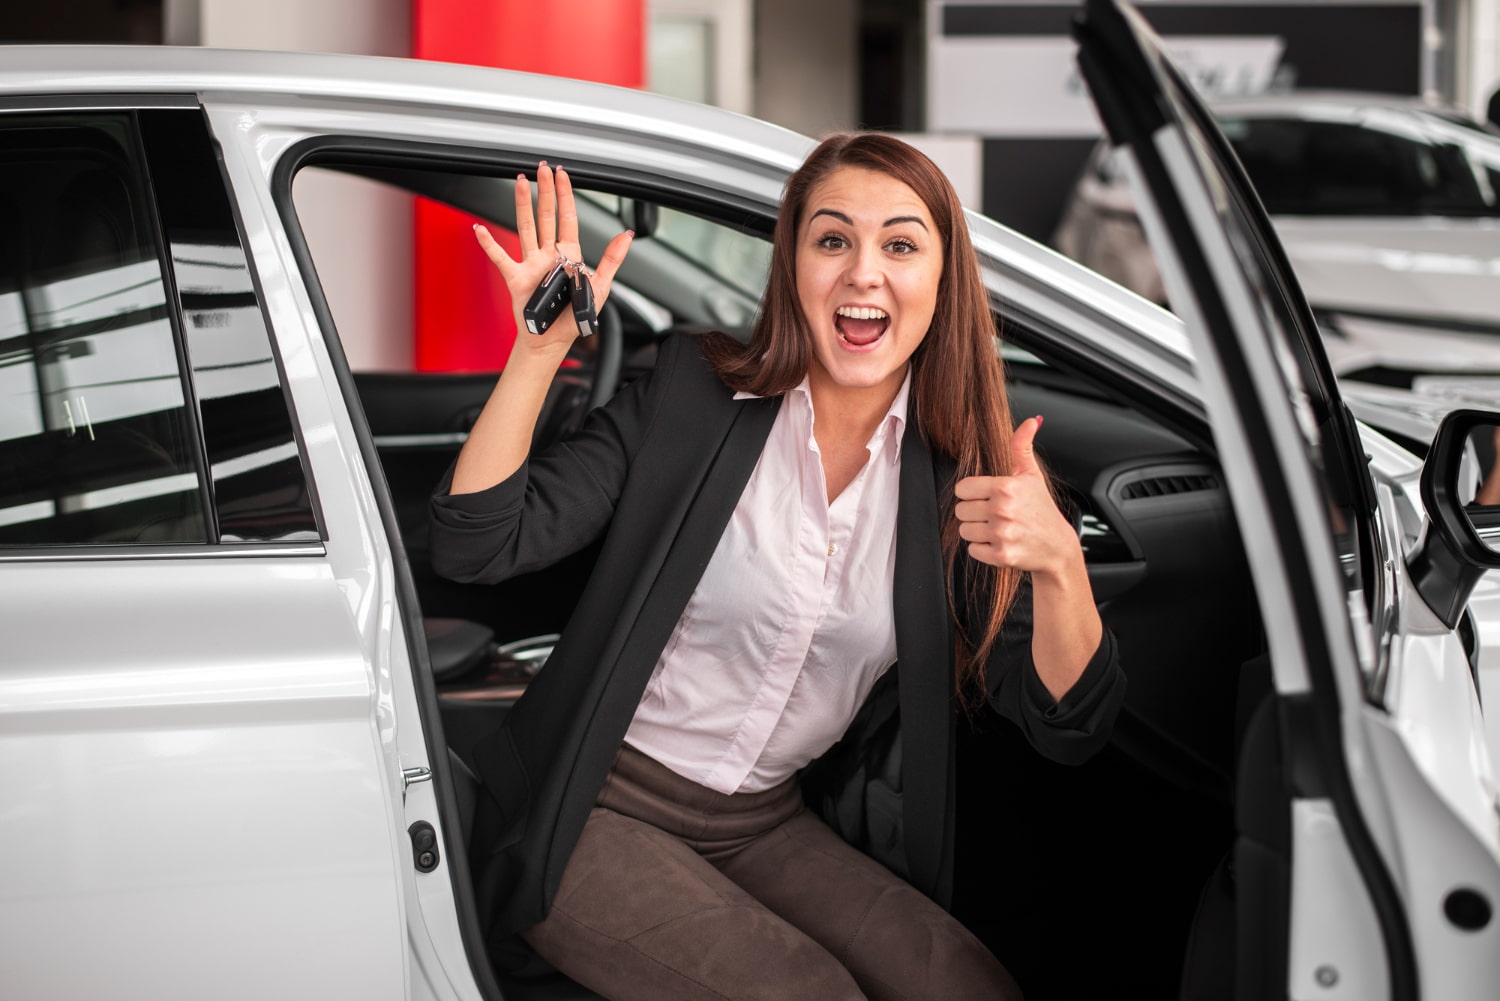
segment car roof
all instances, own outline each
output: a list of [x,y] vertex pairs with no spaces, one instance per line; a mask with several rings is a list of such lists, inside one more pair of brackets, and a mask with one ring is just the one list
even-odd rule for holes
[[372,109],[495,112],[605,129],[614,127],[709,145],[788,170],[801,163],[812,143],[807,137],[760,120],[721,109],[642,91],[546,75],[423,60],[356,55],[162,46],[108,46],[0,45],[0,100],[42,95],[198,94],[207,98],[329,103],[357,102]]

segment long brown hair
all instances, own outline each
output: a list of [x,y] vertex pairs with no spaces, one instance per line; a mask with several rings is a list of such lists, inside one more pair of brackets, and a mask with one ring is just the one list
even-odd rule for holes
[[[943,240],[944,260],[931,327],[912,357],[912,390],[917,426],[930,448],[956,461],[956,478],[975,475],[1010,475],[1012,423],[997,349],[998,333],[957,194],[939,168],[921,152],[897,139],[877,133],[836,134],[824,140],[788,180],[774,234],[768,285],[748,344],[723,335],[704,338],[705,354],[723,381],[732,389],[766,396],[782,394],[795,387],[807,373],[811,339],[799,303],[795,273],[798,235],[811,191],[830,174],[846,166],[880,172],[908,185],[925,204]],[[1015,568],[999,569],[966,557],[952,510],[954,499],[950,482],[942,506],[942,542],[950,610],[956,609],[953,588],[963,586],[967,595],[988,597],[990,605],[974,635],[967,635],[960,620],[954,687],[965,703],[984,693],[984,662],[993,647],[1021,579]]]

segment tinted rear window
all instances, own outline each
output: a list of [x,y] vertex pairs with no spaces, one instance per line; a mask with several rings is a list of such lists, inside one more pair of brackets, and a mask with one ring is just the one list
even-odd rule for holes
[[38,545],[204,542],[208,533],[197,448],[169,312],[170,296],[157,252],[146,190],[127,115],[0,117],[0,422],[0,545]]
[[[1226,119],[1221,123],[1268,211],[1273,214],[1390,216],[1403,215],[1500,216],[1500,142],[1477,131],[1446,126],[1453,136],[1382,128],[1374,125],[1283,119]],[[1464,134],[1474,137],[1472,143],[1458,139]]]

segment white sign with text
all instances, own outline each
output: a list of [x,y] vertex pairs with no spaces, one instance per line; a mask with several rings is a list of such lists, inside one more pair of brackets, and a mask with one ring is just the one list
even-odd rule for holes
[[[929,74],[930,131],[974,133],[992,137],[1065,138],[1098,136],[1100,130],[1093,106],[1083,89],[1075,64],[1076,44],[1068,37],[941,37],[933,46]],[[1177,36],[1164,39],[1170,55],[1199,92],[1208,97],[1241,96],[1265,93],[1276,80],[1285,45],[1277,36]]]

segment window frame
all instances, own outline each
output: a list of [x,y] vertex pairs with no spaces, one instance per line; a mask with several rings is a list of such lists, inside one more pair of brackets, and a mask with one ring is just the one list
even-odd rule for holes
[[[246,238],[246,228],[209,120],[196,94],[140,94],[70,95],[0,98],[0,121],[19,116],[112,113],[123,115],[130,133],[127,151],[142,189],[142,206],[166,298],[166,313],[172,338],[204,524],[204,538],[188,542],[50,543],[40,545],[0,547],[0,564],[260,557],[326,556],[327,528],[307,454],[303,432],[288,385],[282,357],[267,310],[263,286]],[[162,111],[195,114],[214,152],[219,179],[229,209],[239,250],[244,256],[276,376],[277,387],[287,413],[317,540],[222,540],[198,392],[186,335],[182,300],[155,188],[151,157],[144,138],[140,113]]]

